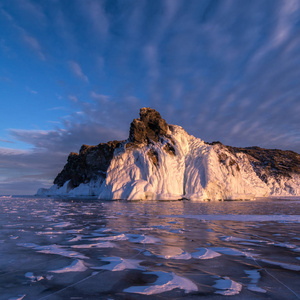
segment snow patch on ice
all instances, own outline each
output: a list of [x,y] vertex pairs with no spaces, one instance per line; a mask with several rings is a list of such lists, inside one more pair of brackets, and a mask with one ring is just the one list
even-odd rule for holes
[[114,271],[120,271],[128,269],[133,269],[144,270],[146,269],[142,267],[138,264],[143,261],[139,260],[133,259],[126,259],[119,257],[100,257],[101,260],[107,262],[109,262],[109,264],[103,266],[97,267],[92,267],[92,269],[100,269]]
[[300,265],[296,265],[287,263],[283,263],[269,260],[265,259],[261,259],[260,261],[265,263],[277,266],[280,266],[282,268],[294,271],[300,271]]
[[24,246],[22,247],[32,248],[38,252],[40,253],[51,254],[60,255],[66,257],[84,259],[88,259],[88,257],[84,256],[84,255],[74,251],[70,251],[65,249],[61,246],[55,244],[43,246],[40,246],[36,244],[32,243],[19,243],[18,246]]
[[82,235],[75,235],[77,236],[73,238],[68,240],[68,242],[73,242],[71,243],[76,242],[82,240]]
[[142,235],[129,234],[128,237],[129,237],[129,241],[134,243],[149,244],[156,244],[161,242],[161,239],[150,236]]
[[242,242],[259,243],[265,243],[268,241],[260,240],[248,239],[240,238],[232,236],[224,236],[226,237],[221,237],[220,240],[228,242]]
[[[151,253],[155,256],[159,258],[168,259],[188,260],[192,258],[191,254],[178,247],[164,247],[158,250],[152,250]],[[144,252],[144,255],[149,256],[149,254],[148,254]]]
[[70,247],[79,249],[92,248],[113,248],[118,247],[115,244],[109,241],[106,242],[94,243],[87,244],[73,245]]
[[174,272],[169,273],[161,271],[155,272],[144,272],[144,274],[156,275],[158,277],[156,281],[150,285],[146,286],[133,286],[128,288],[124,290],[124,292],[142,294],[146,295],[150,295],[157,294],[165,292],[170,291],[177,288],[185,291],[185,293],[195,292],[199,290],[196,285],[190,280],[186,278],[178,276]]
[[257,286],[257,284],[261,276],[259,270],[255,269],[256,270],[246,270],[244,271],[248,276],[251,280],[247,288],[250,290],[255,292],[266,293],[266,290],[261,288]]
[[50,225],[54,227],[61,228],[67,227],[73,224],[69,222],[63,222],[59,223]]
[[255,254],[251,254],[247,252],[241,251],[236,249],[224,247],[212,247],[210,249],[216,252],[221,253],[226,255],[237,256],[243,256],[250,257],[255,256]]
[[88,269],[84,264],[82,260],[75,259],[70,265],[69,265],[60,269],[54,270],[49,271],[49,272],[56,273],[76,272],[83,272],[87,270]]
[[7,299],[9,300],[20,300],[25,299],[23,298],[27,295],[25,294],[21,294],[15,297],[11,297]]
[[219,253],[207,248],[197,248],[199,251],[191,253],[191,256],[196,259],[211,259],[222,255]]
[[122,233],[122,234],[117,235],[113,236],[99,237],[91,239],[89,240],[100,241],[121,241],[128,240],[129,237],[126,235]]
[[42,276],[36,276],[32,273],[34,272],[27,272],[26,274],[25,272],[25,277],[31,280],[31,282],[36,282],[41,280],[45,278]]
[[216,284],[212,286],[219,290],[214,293],[224,295],[226,296],[235,295],[239,294],[242,289],[242,285],[239,283],[234,281],[227,277],[222,278],[224,279],[220,279],[216,280]]

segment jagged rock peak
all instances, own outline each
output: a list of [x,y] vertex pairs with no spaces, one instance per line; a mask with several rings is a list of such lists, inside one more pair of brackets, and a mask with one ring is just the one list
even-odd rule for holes
[[159,138],[164,136],[168,137],[169,133],[169,127],[167,123],[155,109],[145,107],[140,109],[140,118],[136,119],[131,123],[129,137],[129,142],[137,144],[146,143],[148,144],[150,141],[157,142],[159,141]]

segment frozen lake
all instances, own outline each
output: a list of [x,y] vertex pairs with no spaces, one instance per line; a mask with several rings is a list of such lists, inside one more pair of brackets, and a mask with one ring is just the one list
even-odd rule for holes
[[184,201],[164,202],[155,201],[141,202],[82,200],[40,199],[36,198],[15,197],[8,199],[0,198],[0,299],[168,299],[172,298],[199,299],[227,299],[226,294],[232,299],[300,299],[300,199],[264,199],[253,201],[195,202]]

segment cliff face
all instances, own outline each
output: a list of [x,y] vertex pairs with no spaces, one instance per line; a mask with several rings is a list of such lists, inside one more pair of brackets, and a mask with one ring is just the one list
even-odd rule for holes
[[106,172],[109,166],[114,153],[115,149],[121,146],[123,142],[117,141],[112,141],[114,142],[102,143],[96,146],[82,145],[78,155],[78,153],[71,152],[68,157],[67,162],[63,169],[57,176],[54,181],[54,182],[58,187],[62,187],[68,180],[71,189],[77,187],[81,184],[86,184],[92,180],[96,180],[100,178],[104,180],[106,177]]
[[44,195],[83,196],[97,196],[101,199],[179,199],[183,198],[199,200],[208,199],[216,200],[221,199],[238,199],[274,195],[300,195],[300,155],[292,151],[270,150],[257,147],[245,148],[229,147],[217,142],[209,144],[188,134],[179,126],[167,124],[156,110],[143,107],[140,111],[140,118],[134,119],[130,126],[129,137],[127,141],[115,141],[92,146],[82,145],[79,154],[71,153],[64,168],[57,176],[54,181],[54,185],[48,190],[40,189],[37,194]]

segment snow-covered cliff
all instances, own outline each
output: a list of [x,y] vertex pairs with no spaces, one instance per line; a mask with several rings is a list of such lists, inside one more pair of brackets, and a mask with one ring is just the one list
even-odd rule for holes
[[100,199],[161,200],[180,199],[184,198],[193,200],[246,199],[252,199],[256,197],[300,195],[300,155],[291,151],[269,150],[256,147],[250,148],[239,148],[229,147],[217,142],[210,144],[206,143],[200,139],[190,135],[180,126],[168,125],[158,112],[149,108],[141,108],[140,117],[131,123],[129,139],[121,142],[114,141],[96,146],[82,146],[79,153],[71,153],[63,170],[56,178],[53,186],[49,189],[40,189],[37,195],[52,196],[96,196]]

